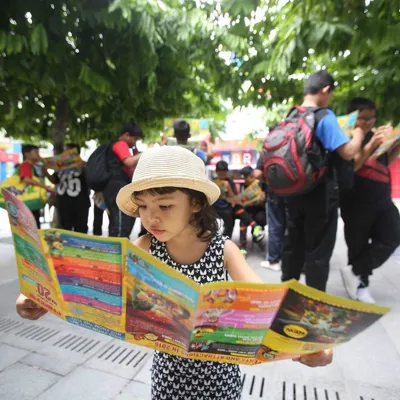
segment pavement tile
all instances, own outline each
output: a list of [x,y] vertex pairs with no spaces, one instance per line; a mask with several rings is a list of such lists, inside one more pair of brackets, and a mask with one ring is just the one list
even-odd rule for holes
[[40,369],[22,364],[23,363],[16,363],[4,370],[0,375],[0,399],[5,400],[32,400],[36,399],[38,395],[48,388],[55,384],[60,377],[50,372],[44,371]]
[[122,391],[121,393],[116,396],[113,400],[151,400],[151,390],[150,386],[141,382],[134,380],[129,383]]
[[67,376],[62,378],[48,390],[38,396],[35,400],[101,400],[111,400],[128,384],[128,380],[102,372],[82,367],[78,367]]
[[0,344],[0,372],[11,365],[23,358],[30,353],[29,352],[29,351],[13,347],[6,344]]
[[66,357],[62,358],[48,356],[36,353],[32,353],[20,360],[21,363],[42,369],[62,376],[66,376],[78,366],[78,364],[70,362]]

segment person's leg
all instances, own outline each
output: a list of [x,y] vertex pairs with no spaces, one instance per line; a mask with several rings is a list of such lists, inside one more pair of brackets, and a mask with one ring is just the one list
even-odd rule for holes
[[58,210],[59,224],[60,229],[68,230],[72,231],[74,226],[74,219],[73,215],[76,211],[60,202]]
[[[352,201],[350,198],[345,201],[341,200],[341,214],[344,224],[344,234],[346,243],[348,250],[348,264],[352,267],[342,266],[341,271],[344,280],[343,274],[353,274],[360,277],[368,276],[372,267],[367,265],[370,263],[369,247],[369,243],[372,233],[373,224],[376,217],[376,211],[371,204],[363,204],[359,202]],[[351,289],[346,283],[345,286],[349,293],[350,297],[355,298],[357,288],[359,284],[355,283],[355,287]],[[359,261],[363,256],[365,253],[367,262],[365,264],[363,260]]]
[[234,213],[235,217],[239,219],[240,223],[240,247],[242,250],[246,250],[247,246],[247,229],[249,225],[251,225],[249,226],[255,225],[255,221],[252,221],[249,214],[248,214],[246,210],[242,207],[237,206],[236,208],[235,206]]
[[329,273],[330,259],[332,255],[336,239],[338,214],[339,194],[336,186],[332,181],[321,185],[308,195],[305,204],[305,232],[304,230],[306,244],[305,271],[307,285],[325,292]]
[[292,279],[300,279],[301,272],[304,265],[305,255],[305,242],[304,219],[304,211],[302,205],[302,199],[298,199],[298,201],[294,200],[287,201],[287,209],[286,222],[287,226],[283,249],[281,254],[282,266],[281,264],[282,272],[282,281],[286,281]]
[[76,212],[75,211],[74,230],[76,232],[87,234],[88,230],[88,220],[89,208],[87,207],[81,207],[83,208],[78,208]]
[[95,205],[94,206],[94,213],[93,230],[93,234],[98,236],[102,236],[102,230],[103,220],[104,210]]
[[264,228],[267,224],[267,220],[266,213],[265,209],[263,209],[257,208],[257,209],[253,215],[253,219],[256,223],[258,225]]
[[38,229],[40,229],[40,217],[41,213],[40,210],[34,210],[36,211],[31,211],[35,219],[36,223]]
[[363,252],[358,255],[352,262],[354,274],[362,278],[362,286],[368,286],[368,276],[371,275],[373,270],[380,267],[393,253],[400,244],[400,219],[397,207],[391,202],[376,212],[374,221],[370,233],[370,241]]
[[[251,227],[251,231],[254,242],[259,243],[264,239],[265,235],[264,227],[266,224],[266,219],[264,214],[258,222],[256,217],[258,212],[260,208],[256,206],[249,206],[243,208],[247,214],[247,216],[243,216],[244,223]],[[246,231],[247,233],[247,226]]]
[[[306,285],[325,292],[329,275],[330,259],[332,255],[336,239],[338,216],[338,206],[330,208],[327,218],[315,221],[310,229],[306,229],[306,258],[305,263]],[[308,246],[309,243],[313,243]],[[307,227],[308,220],[306,224]]]
[[132,232],[136,219],[137,218],[128,216],[121,211],[120,210],[121,216],[121,227],[120,236],[123,237],[129,238]]
[[268,226],[268,240],[267,261],[274,263],[278,263],[281,259],[281,255],[284,243],[285,238],[286,222],[286,208],[285,203],[283,198],[280,198],[274,195],[273,195],[268,198],[267,204]]
[[116,202],[111,202],[113,203],[106,202],[109,213],[109,218],[110,222],[109,227],[109,237],[125,237],[129,238],[133,227],[135,222],[135,218],[128,216],[121,211],[117,206]]
[[234,227],[234,218],[233,211],[232,207],[221,208],[219,207],[215,207],[216,212],[218,216],[218,217],[222,219],[224,223],[224,235],[229,237],[231,239],[232,235]]

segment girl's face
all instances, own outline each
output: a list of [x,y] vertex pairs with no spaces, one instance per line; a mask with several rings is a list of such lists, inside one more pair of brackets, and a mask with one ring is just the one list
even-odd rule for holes
[[153,235],[159,240],[163,242],[167,242],[177,236],[183,234],[187,234],[189,229],[193,230],[194,228],[190,223],[193,214],[200,211],[201,207],[190,199],[188,195],[178,190],[172,193],[166,194],[154,194],[146,193],[135,196],[139,209],[139,215],[143,224],[147,231]]

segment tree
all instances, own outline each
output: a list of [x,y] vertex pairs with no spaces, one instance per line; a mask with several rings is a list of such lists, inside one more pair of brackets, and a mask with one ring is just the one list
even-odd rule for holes
[[123,122],[137,120],[147,132],[157,133],[165,117],[181,115],[201,116],[220,111],[219,92],[233,72],[233,67],[226,64],[215,51],[215,40],[211,36],[213,27],[203,12],[190,3],[182,9],[180,1],[117,0],[113,2],[105,0],[61,0],[30,2],[19,0],[7,0],[3,6],[0,21],[0,125],[10,135],[33,139],[38,137],[53,142],[56,152],[62,151],[64,138],[82,143],[95,137],[104,142],[115,136]]
[[247,45],[242,52],[236,50],[237,66],[237,73],[250,83],[248,91],[238,98],[240,104],[252,103],[260,105],[278,103],[290,98],[297,102],[302,98],[302,84],[306,75],[322,68],[327,68],[335,77],[339,84],[337,92],[334,98],[333,107],[339,112],[344,112],[346,102],[352,97],[358,95],[368,96],[376,100],[381,109],[380,116],[382,121],[400,119],[398,96],[400,88],[400,40],[400,17],[398,0],[379,1],[375,0],[356,1],[346,0],[330,0],[321,2],[316,0],[293,1],[267,0],[247,2],[246,0],[224,0],[222,13],[228,12],[230,16],[229,32],[247,39]]

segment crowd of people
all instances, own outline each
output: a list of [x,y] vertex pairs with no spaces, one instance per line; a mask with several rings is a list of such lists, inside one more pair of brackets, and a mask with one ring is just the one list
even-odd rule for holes
[[[261,263],[262,267],[282,272],[282,280],[297,279],[304,273],[307,285],[325,291],[328,279],[330,262],[336,238],[339,208],[344,224],[345,237],[348,248],[348,265],[341,268],[344,285],[350,297],[368,303],[375,303],[368,289],[371,272],[386,261],[400,243],[400,222],[398,210],[391,200],[390,176],[388,166],[400,155],[400,146],[395,146],[388,152],[375,159],[370,156],[382,142],[389,129],[386,125],[374,129],[376,118],[376,104],[367,98],[355,98],[348,104],[348,113],[358,111],[357,124],[350,138],[340,129],[335,113],[328,108],[335,86],[333,77],[327,71],[321,71],[310,76],[305,84],[303,108],[312,111],[315,116],[313,136],[326,156],[323,176],[310,190],[297,195],[281,196],[268,183],[268,173],[265,168],[265,155],[260,154],[255,170],[248,166],[240,171],[241,185],[234,181],[227,162],[222,159],[215,164],[214,181],[220,189],[220,196],[212,206],[223,225],[223,235],[232,239],[235,221],[239,221],[239,249],[246,258],[248,250],[248,231],[250,227],[252,241],[257,245],[267,249],[266,260]],[[23,163],[17,168],[21,180],[28,184],[42,187],[51,194],[56,211],[58,227],[83,233],[88,233],[88,216],[90,205],[90,188],[97,185],[86,180],[86,173],[89,167],[94,170],[108,169],[110,176],[101,189],[109,220],[109,237],[130,237],[136,217],[125,215],[117,205],[117,196],[120,190],[131,181],[141,155],[137,148],[137,142],[143,138],[143,131],[137,123],[123,125],[119,136],[106,147],[103,157],[107,166],[91,163],[72,170],[55,172],[51,176],[48,171],[36,167],[40,159],[38,146],[23,145]],[[190,144],[190,125],[185,121],[177,121],[174,125],[174,138],[163,137],[161,145],[182,147],[191,151],[207,166],[212,159],[213,153],[210,144],[203,140],[197,147]],[[95,204],[93,234],[101,236],[104,209]],[[55,186],[49,186],[38,180],[33,180],[34,176],[45,176]],[[66,144],[65,150],[75,149],[79,155],[80,147],[75,144]],[[33,212],[39,226],[40,210]],[[268,246],[264,240],[266,226],[268,231]],[[142,224],[140,237],[147,232]]]
[[[307,285],[325,291],[329,273],[329,265],[336,238],[339,207],[344,222],[346,243],[348,247],[348,264],[341,267],[344,284],[350,297],[366,303],[375,302],[368,290],[370,274],[387,260],[400,243],[400,215],[391,198],[389,164],[400,155],[400,144],[378,157],[371,157],[390,129],[385,126],[374,129],[376,118],[376,104],[369,99],[355,98],[349,103],[348,112],[358,111],[358,119],[350,139],[340,128],[334,112],[328,108],[335,87],[334,80],[325,70],[310,76],[305,84],[303,104],[291,111],[286,119],[269,133],[255,170],[248,166],[241,170],[242,187],[238,189],[229,172],[229,166],[223,159],[217,163],[213,182],[206,177],[205,166],[212,158],[212,152],[205,142],[199,147],[189,145],[190,127],[184,120],[174,124],[175,140],[163,139],[163,146],[140,153],[135,145],[144,135],[138,124],[129,124],[123,127],[118,138],[99,152],[77,171],[57,172],[54,176],[43,170],[56,189],[34,181],[36,163],[40,160],[37,147],[27,144],[23,149],[24,160],[19,170],[20,178],[28,184],[37,185],[55,195],[60,227],[86,233],[90,188],[101,190],[110,219],[109,235],[130,237],[135,218],[139,217],[142,225],[141,233],[134,243],[147,252],[199,283],[227,280],[229,275],[233,281],[263,282],[246,262],[248,229],[255,244],[261,243],[265,235],[264,228],[268,226],[268,254],[261,266],[282,272],[282,280],[298,279],[304,271]],[[238,365],[190,360],[156,351],[152,371],[152,399],[183,398],[187,399],[208,398],[239,399],[241,394],[241,379]],[[17,311],[23,318],[38,319],[47,312],[21,294],[17,301]],[[311,354],[295,360],[309,366],[323,366],[332,362],[332,349]],[[235,220],[239,221],[239,247],[231,241]],[[106,169],[108,178],[104,181],[100,166]],[[223,234],[216,217],[223,221]],[[102,208],[94,214],[104,214]],[[301,152],[301,146],[309,152]],[[71,144],[67,148],[77,147]]]

